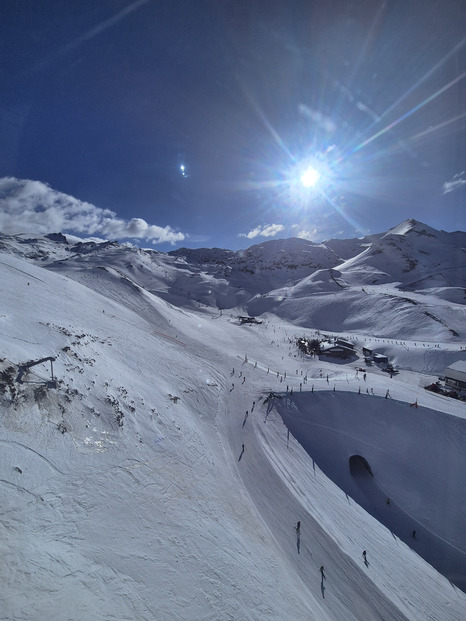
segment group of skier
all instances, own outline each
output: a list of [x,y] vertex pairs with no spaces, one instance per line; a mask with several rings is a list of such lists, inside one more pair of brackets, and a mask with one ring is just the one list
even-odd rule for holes
[[[301,521],[298,521],[295,527],[298,543],[298,554],[299,552],[299,547],[301,535]],[[367,551],[363,549],[362,555],[364,563],[368,568],[369,564],[367,558]],[[322,564],[319,569],[320,574],[321,572],[322,581],[326,579],[324,566]],[[412,536],[415,537],[416,531],[413,531],[413,532]]]

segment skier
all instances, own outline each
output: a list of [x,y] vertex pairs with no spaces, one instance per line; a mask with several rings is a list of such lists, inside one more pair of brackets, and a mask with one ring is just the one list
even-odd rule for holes
[[364,557],[364,561],[367,565],[366,551],[365,549],[362,553],[363,559]]
[[298,536],[300,535],[300,526],[301,522],[299,521],[298,521],[296,526],[295,529]]

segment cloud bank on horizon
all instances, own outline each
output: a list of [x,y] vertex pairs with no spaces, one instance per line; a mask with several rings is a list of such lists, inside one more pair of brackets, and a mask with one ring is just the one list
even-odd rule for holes
[[[253,239],[257,237],[262,237],[269,238],[274,237],[279,233],[285,231],[286,227],[280,224],[271,224],[263,226],[258,226],[247,233],[242,233],[238,234],[238,237],[250,239]],[[315,226],[312,230],[304,228],[297,224],[294,224],[290,226],[291,231],[286,233],[292,236],[314,242],[318,240],[319,236],[319,232]]]
[[88,236],[94,236],[115,239],[137,239],[149,241],[153,244],[170,243],[172,245],[185,239],[186,235],[167,226],[163,227],[148,223],[139,217],[126,220],[117,217],[111,210],[99,208],[90,203],[79,200],[71,196],[53,189],[47,184],[40,181],[5,177],[0,179],[0,231],[8,234],[23,233],[36,233],[65,232]]
[[273,237],[286,228],[280,224],[269,224],[271,225],[258,226],[247,233],[241,233],[237,236],[251,239],[258,237]]
[[296,237],[310,241],[314,242],[316,241],[318,237],[318,233],[316,229],[314,228],[313,230],[303,229],[296,233]]
[[[174,229],[168,225],[163,227],[147,223],[144,219],[135,217],[128,220],[117,217],[116,213],[108,209],[103,209],[52,188],[46,183],[42,181],[3,176],[0,180],[0,231],[6,234],[31,233],[36,234],[47,234],[53,232],[60,232],[87,239],[102,240],[107,239],[128,240],[141,240],[155,244],[167,243],[174,245],[186,239],[189,235]],[[246,233],[239,233],[238,237],[252,240],[259,237],[271,238],[286,230],[285,225],[273,223],[258,226]],[[303,230],[295,236],[310,240],[315,238],[317,231]],[[299,225],[292,225],[291,229],[296,229]]]

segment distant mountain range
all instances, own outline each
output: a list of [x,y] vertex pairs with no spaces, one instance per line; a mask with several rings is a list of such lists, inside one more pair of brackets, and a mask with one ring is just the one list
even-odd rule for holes
[[[138,285],[156,292],[170,291],[180,297],[187,297],[195,291],[204,303],[225,308],[247,303],[255,296],[268,294],[287,287],[289,298],[293,293],[308,294],[335,291],[339,289],[385,284],[392,284],[400,290],[435,293],[440,297],[461,303],[465,301],[466,271],[466,233],[438,231],[412,218],[385,232],[356,239],[333,239],[319,244],[298,238],[270,240],[239,251],[211,248],[192,249],[182,248],[167,253],[140,249],[116,242],[71,242],[61,233],[49,234],[42,238],[32,238],[26,235],[0,235],[0,251],[12,253],[57,270],[73,266],[74,273],[94,266],[107,267],[113,266]],[[200,280],[204,283],[199,292]]]
[[417,289],[436,287],[460,287],[466,285],[465,271],[466,261],[466,232],[449,233],[436,230],[411,218],[386,232],[357,239],[332,239],[319,244],[297,238],[267,241],[250,247],[242,252],[217,249],[191,249],[183,248],[167,253],[172,256],[183,257],[187,263],[213,274],[221,274],[234,286],[237,282],[239,273],[242,284],[246,273],[253,278],[256,291],[261,293],[288,283],[293,283],[319,270],[334,270],[333,277],[338,278],[341,286],[389,283],[397,282],[402,287]]
[[[177,307],[186,309],[215,308],[256,316],[274,315],[300,326],[330,331],[360,333],[417,339],[429,332],[433,341],[462,340],[465,334],[464,309],[466,302],[466,233],[438,231],[415,220],[408,220],[384,233],[348,240],[335,239],[318,244],[298,238],[266,241],[242,251],[216,249],[180,249],[166,253],[113,242],[79,242],[58,232],[34,239],[26,235],[0,235],[0,253],[9,253],[75,280],[107,297],[133,308],[136,296],[128,294],[154,295]],[[380,318],[384,319],[384,329],[380,332]]]

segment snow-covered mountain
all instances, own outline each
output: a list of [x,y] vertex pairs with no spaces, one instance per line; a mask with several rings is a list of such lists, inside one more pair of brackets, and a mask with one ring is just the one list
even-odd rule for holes
[[[402,290],[421,292],[425,290],[443,297],[463,301],[466,267],[466,233],[438,231],[414,220],[408,220],[384,233],[351,240],[329,240],[320,244],[297,238],[267,241],[242,251],[234,251],[215,248],[191,249],[183,248],[167,253],[137,249],[129,245],[121,245],[116,242],[69,242],[63,234],[53,234],[40,238],[31,238],[25,235],[10,236],[0,234],[0,249],[51,266],[52,262],[65,261],[76,269],[87,268],[100,262],[104,264],[119,260],[119,268],[134,275],[136,270],[141,286],[147,286],[146,278],[152,279],[148,272],[170,272],[166,287],[174,289],[184,288],[186,278],[194,279],[192,290],[197,292],[199,280],[208,281],[215,289],[205,303],[212,303],[218,293],[218,306],[230,307],[249,300],[258,294],[267,294],[283,287],[295,287],[305,278],[312,290],[313,274],[328,270],[327,279],[332,289],[335,283],[341,288],[390,283]],[[229,287],[229,296],[224,296],[224,282]],[[236,295],[232,295],[232,289],[237,289]]]
[[[412,219],[384,233],[356,240],[332,240],[319,245],[302,239],[271,240],[238,252],[217,249],[179,250],[168,253],[140,249],[127,244],[121,245],[116,242],[68,242],[66,236],[54,234],[41,238],[0,235],[0,248],[59,272],[67,274],[86,284],[106,270],[106,280],[124,279],[127,287],[139,287],[180,307],[193,309],[201,305],[223,309],[241,307],[243,313],[258,315],[269,312],[305,327],[319,325],[326,330],[361,332],[398,338],[402,335],[420,339],[428,330],[433,340],[455,339],[463,333],[466,273],[465,262],[466,234],[437,231]],[[379,332],[379,314],[385,318],[384,330]],[[423,321],[418,319],[420,309]]]
[[401,283],[399,287],[417,291],[436,287],[445,288],[464,287],[466,270],[466,235],[462,233],[449,233],[438,231],[414,220],[409,220],[393,228],[383,235],[374,240],[359,254],[348,259],[338,267],[346,281],[359,284]]
[[434,287],[463,287],[465,280],[466,252],[466,234],[461,232],[451,233],[436,230],[414,220],[408,220],[382,234],[373,235],[358,239],[343,240],[335,239],[319,244],[300,239],[271,240],[251,247],[244,251],[235,252],[216,249],[179,249],[168,254],[185,257],[188,263],[201,266],[207,271],[223,267],[222,274],[234,284],[237,273],[241,271],[244,282],[244,273],[254,275],[255,293],[263,293],[287,284],[292,284],[318,270],[337,267],[352,284],[359,285],[392,282],[413,289],[421,289]]
[[191,265],[199,266],[203,270],[214,275],[219,275],[228,280],[231,286],[244,288],[252,293],[263,293],[292,282],[296,282],[316,270],[325,268],[329,269],[340,263],[341,259],[334,251],[324,245],[297,238],[278,240],[272,240],[252,246],[245,250],[236,252],[214,249],[205,249],[191,250],[182,248],[168,253],[173,256],[182,257]]
[[[86,243],[58,234],[35,238],[0,234],[0,484],[0,618],[62,620],[155,619],[346,620],[399,619],[460,621],[466,607],[466,542],[463,519],[466,496],[466,415],[464,402],[424,390],[450,363],[466,359],[464,309],[464,233],[442,233],[410,220],[389,232],[359,240],[333,240],[320,245],[300,240],[266,242],[241,253],[221,250],[158,252],[112,242]],[[302,356],[296,345],[296,337],[322,338],[322,332],[347,338],[356,348],[350,361]],[[365,366],[362,346],[385,353],[399,372],[391,378],[376,364]],[[240,325],[236,316],[249,312],[261,315],[262,324]],[[349,466],[368,462],[373,476]],[[446,273],[451,280],[433,280]]]

